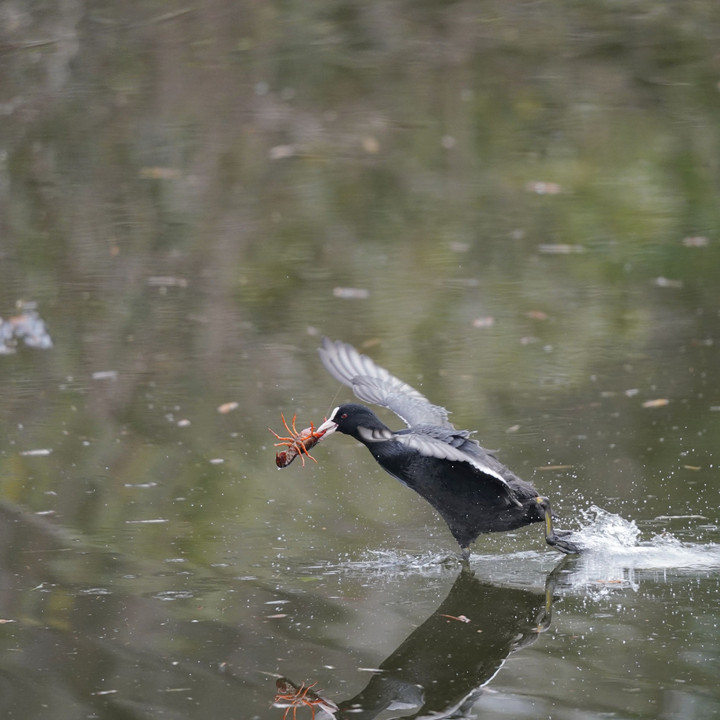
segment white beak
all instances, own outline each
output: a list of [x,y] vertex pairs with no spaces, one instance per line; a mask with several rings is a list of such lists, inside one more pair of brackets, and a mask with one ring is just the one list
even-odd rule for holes
[[333,420],[327,420],[317,427],[315,432],[319,434],[321,433],[325,436],[332,434],[336,430],[338,426]]

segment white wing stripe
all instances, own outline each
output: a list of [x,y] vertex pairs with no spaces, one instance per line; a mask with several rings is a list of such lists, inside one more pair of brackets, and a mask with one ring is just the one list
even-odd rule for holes
[[417,450],[421,453],[432,457],[469,463],[481,472],[498,480],[502,485],[507,486],[507,481],[496,471],[460,450],[442,441],[427,435],[408,434],[400,435],[395,434],[394,439],[406,446]]

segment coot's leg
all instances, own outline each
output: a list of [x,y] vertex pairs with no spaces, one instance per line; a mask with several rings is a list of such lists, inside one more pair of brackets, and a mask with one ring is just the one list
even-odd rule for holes
[[553,526],[551,507],[548,498],[544,497],[537,497],[535,500],[542,509],[544,514],[545,530],[545,538],[547,543],[561,552],[568,554],[579,554],[580,550],[577,545],[563,538],[571,534],[570,531],[555,530]]

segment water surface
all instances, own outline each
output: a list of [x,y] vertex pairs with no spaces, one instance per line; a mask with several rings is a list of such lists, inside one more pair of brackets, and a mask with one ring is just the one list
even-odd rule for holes
[[[6,718],[283,718],[286,708],[273,706],[278,678],[288,678],[308,701],[294,719],[335,717],[682,718],[718,718],[718,480],[720,289],[718,19],[712,3],[619,6],[513,2],[478,8],[464,3],[262,4],[217,0],[194,6],[147,0],[126,4],[73,1],[56,4],[5,2],[0,9],[3,81],[0,85],[0,537],[0,709]],[[587,551],[573,560],[546,548],[538,526],[479,540],[464,574],[447,528],[428,506],[382,472],[363,447],[338,434],[316,448],[313,462],[276,470],[270,428],[280,431],[280,413],[306,427],[352,396],[325,373],[315,353],[323,334],[352,343],[439,404],[555,504],[562,525],[577,532]]]

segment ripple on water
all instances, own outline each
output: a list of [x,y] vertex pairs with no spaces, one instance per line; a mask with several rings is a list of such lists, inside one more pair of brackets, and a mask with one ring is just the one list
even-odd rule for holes
[[[581,555],[565,556],[548,548],[503,553],[471,554],[470,566],[476,577],[491,583],[529,588],[543,587],[548,576],[554,569],[562,572],[558,587],[577,589],[595,587],[614,589],[629,588],[635,589],[642,574],[662,579],[680,575],[720,572],[720,545],[711,543],[703,544],[684,542],[671,533],[663,532],[645,540],[641,538],[642,532],[635,522],[595,506],[581,512],[581,527],[569,538],[581,548]],[[461,567],[459,554],[445,551],[430,551],[417,554],[393,548],[367,550],[358,557],[345,556],[341,561],[303,566],[302,571],[325,575],[371,575],[376,578],[391,578],[403,575],[439,576],[456,574]]]

